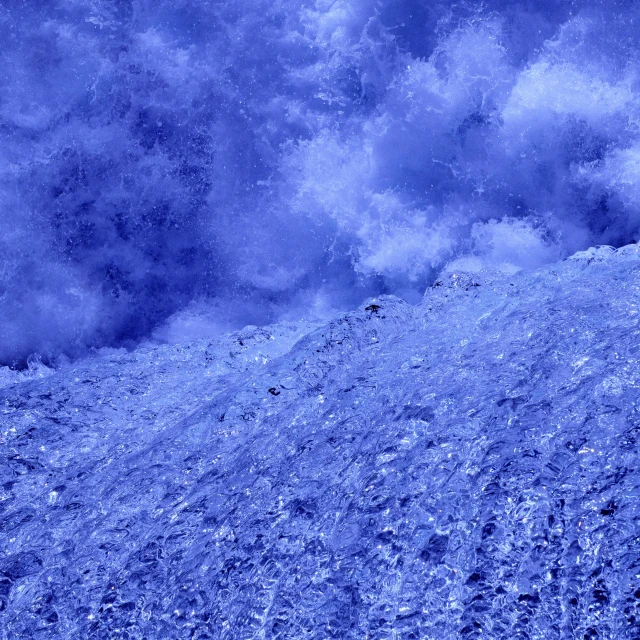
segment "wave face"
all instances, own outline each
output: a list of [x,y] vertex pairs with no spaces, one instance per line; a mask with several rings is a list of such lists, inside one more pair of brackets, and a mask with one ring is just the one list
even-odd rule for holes
[[130,353],[112,349],[51,371],[35,362],[28,373],[0,369],[0,639],[5,640],[392,640],[637,640],[640,633],[638,495],[640,484],[640,325],[638,319],[640,244],[616,251],[603,247],[541,269],[493,279],[455,273],[436,282],[417,306],[390,295],[377,297],[323,325],[282,323],[182,345],[144,345]]
[[443,268],[477,271],[489,265],[506,272],[536,267],[593,244],[623,245],[640,237],[640,162],[637,4],[628,2],[504,2],[458,3],[418,0],[193,2],[186,0],[58,0],[26,3],[6,0],[0,9],[1,74],[0,127],[0,364],[21,364],[31,354],[76,356],[91,346],[126,346],[151,335],[174,341],[223,328],[297,317],[322,317],[334,309],[354,307],[365,295],[396,293],[413,302]]

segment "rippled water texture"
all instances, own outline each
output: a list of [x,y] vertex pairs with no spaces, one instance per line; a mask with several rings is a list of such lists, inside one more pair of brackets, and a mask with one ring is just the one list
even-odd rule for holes
[[278,325],[181,347],[143,347],[132,353],[105,352],[41,378],[42,366],[13,379],[6,370],[1,392],[0,535],[0,635],[1,639],[346,638],[531,638],[630,639],[640,637],[640,561],[638,440],[640,436],[639,252],[635,245],[615,252],[603,247],[535,272],[504,278],[452,274],[430,289],[419,307],[389,296],[376,299],[324,326]]

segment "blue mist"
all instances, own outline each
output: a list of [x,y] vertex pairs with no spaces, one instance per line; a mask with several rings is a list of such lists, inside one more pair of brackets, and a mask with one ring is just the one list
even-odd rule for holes
[[637,240],[640,222],[637,4],[629,2],[487,2],[483,4],[419,1],[231,1],[145,0],[20,2],[5,0],[0,10],[0,363],[19,365],[34,351],[47,358],[79,355],[91,347],[132,345],[147,337],[173,341],[232,327],[298,317],[323,318],[336,309],[352,308],[367,295],[394,293],[415,301],[440,271],[453,268],[476,272],[489,265],[507,272],[536,267],[597,243],[620,245]]

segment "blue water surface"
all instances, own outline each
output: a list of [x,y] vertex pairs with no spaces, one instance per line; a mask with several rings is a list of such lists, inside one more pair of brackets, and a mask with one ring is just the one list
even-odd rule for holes
[[542,269],[513,275],[451,271],[433,284],[417,307],[392,296],[377,297],[323,325],[286,323],[173,346],[142,346],[135,351],[107,350],[52,371],[33,359],[25,373],[2,369],[0,400],[0,638],[84,639],[421,638],[637,639],[640,635],[640,529],[638,442],[640,435],[640,253],[634,244],[621,250],[596,248]]

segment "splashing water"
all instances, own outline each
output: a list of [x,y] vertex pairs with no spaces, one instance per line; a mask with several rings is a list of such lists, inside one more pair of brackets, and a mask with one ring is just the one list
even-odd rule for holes
[[489,265],[507,273],[548,263],[596,243],[625,244],[638,238],[638,54],[637,5],[624,2],[488,2],[480,9],[469,4],[412,0],[354,3],[298,0],[229,2],[60,0],[26,3],[10,0],[0,7],[2,69],[0,109],[0,363],[21,365],[35,351],[48,362],[61,353],[76,357],[89,347],[130,346],[147,337],[187,340],[196,325],[208,333],[284,319],[329,317],[337,309],[354,308],[366,296],[393,292],[415,302],[443,268],[477,270]]

